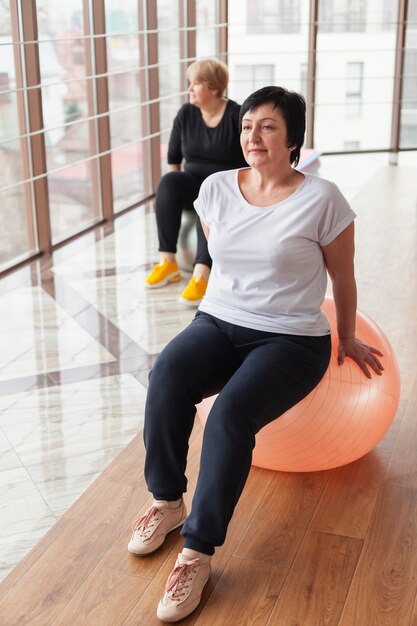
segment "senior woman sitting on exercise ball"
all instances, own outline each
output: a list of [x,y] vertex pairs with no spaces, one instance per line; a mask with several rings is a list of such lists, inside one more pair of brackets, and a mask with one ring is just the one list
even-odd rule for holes
[[[183,105],[175,118],[168,148],[168,173],[161,178],[156,195],[155,207],[159,242],[160,262],[155,266],[145,282],[147,288],[157,288],[182,279],[176,259],[177,244],[181,223],[181,217],[183,209],[193,211],[193,203],[197,196],[202,182],[209,175],[219,171],[237,168],[246,165],[239,142],[239,117],[240,107],[236,102],[226,99],[223,95],[228,83],[228,70],[226,65],[214,59],[207,59],[192,63],[187,70],[187,77],[189,81],[189,103]],[[192,278],[180,298],[181,303],[191,306],[198,306],[205,292],[212,263],[207,247],[207,242],[199,220],[197,220],[197,250]],[[184,170],[180,170],[184,160]]]
[[[381,353],[355,337],[356,285],[354,274],[354,214],[343,195],[332,182],[295,170],[305,133],[305,101],[301,95],[273,85],[252,93],[241,106],[241,144],[249,167],[215,174],[204,180],[195,206],[207,235],[213,265],[207,292],[192,323],[169,343],[160,354],[151,373],[145,412],[144,438],[146,450],[145,479],[154,499],[152,507],[136,521],[128,549],[138,555],[147,554],[157,549],[171,530],[181,525],[184,543],[156,612],[163,621],[178,621],[197,608],[210,573],[210,560],[216,548],[224,543],[228,526],[248,476],[257,431],[303,399],[317,385],[328,367],[331,349],[330,326],[321,308],[325,296],[328,271],[332,282],[337,321],[339,364],[347,357],[354,359],[365,375],[382,374]],[[203,438],[198,480],[188,518],[182,497],[187,485],[185,472],[189,438],[194,423],[195,405],[214,393],[219,393],[208,417]]]

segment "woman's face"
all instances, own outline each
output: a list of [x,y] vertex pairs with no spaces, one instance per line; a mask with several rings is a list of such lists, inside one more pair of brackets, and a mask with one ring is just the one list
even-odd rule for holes
[[279,108],[273,108],[272,103],[264,103],[254,110],[246,112],[242,120],[242,127],[240,139],[244,157],[250,166],[256,168],[278,163],[290,164],[290,154],[295,146],[288,146],[287,131],[286,122]]
[[188,90],[189,94],[189,99],[190,103],[198,107],[203,107],[209,103],[215,98],[218,98],[217,91],[209,88],[206,82],[200,80],[194,79],[190,79],[189,84]]

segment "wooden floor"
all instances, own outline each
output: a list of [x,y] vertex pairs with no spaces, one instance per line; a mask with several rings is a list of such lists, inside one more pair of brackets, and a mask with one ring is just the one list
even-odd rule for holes
[[[352,202],[357,214],[357,273],[361,308],[383,328],[396,351],[402,375],[402,393],[398,412],[390,430],[374,451],[355,463],[335,470],[305,474],[279,473],[253,468],[233,519],[225,545],[214,555],[212,576],[206,588],[200,608],[182,624],[230,626],[238,625],[313,626],[417,626],[417,210],[417,168],[383,168]],[[140,434],[0,585],[0,625],[143,626],[161,623],[155,618],[155,608],[181,542],[178,531],[172,532],[162,550],[147,558],[137,558],[126,551],[131,520],[149,503],[142,472],[143,448]],[[188,504],[195,486],[201,435],[197,424],[190,447]]]

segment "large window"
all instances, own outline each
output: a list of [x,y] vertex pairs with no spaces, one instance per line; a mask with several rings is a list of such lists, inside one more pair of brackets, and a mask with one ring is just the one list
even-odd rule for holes
[[406,4],[396,0],[201,0],[5,0],[0,0],[0,272],[39,252],[49,252],[66,239],[152,196],[166,165],[167,146],[174,117],[187,96],[186,68],[195,58],[216,57],[228,62],[230,78],[227,96],[241,103],[251,91],[271,83],[302,92],[307,98],[307,145],[328,153],[353,150],[397,150],[398,133],[401,149],[417,149],[417,2],[409,0],[405,26],[398,16]]

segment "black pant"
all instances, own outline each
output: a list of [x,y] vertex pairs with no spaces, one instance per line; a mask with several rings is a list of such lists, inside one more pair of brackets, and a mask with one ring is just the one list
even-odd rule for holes
[[[194,210],[193,201],[197,198],[200,187],[204,179],[187,172],[180,171],[178,172],[169,172],[162,177],[157,188],[155,207],[160,251],[176,253],[178,237],[181,224],[182,210]],[[201,226],[199,217],[196,221],[197,235],[197,252],[194,264],[201,263],[211,268],[212,261],[207,248],[207,241]]]
[[328,367],[331,347],[330,335],[320,337],[300,336],[269,333],[245,328],[224,322],[205,313],[198,312],[192,323],[169,343],[159,356],[151,373],[145,411],[144,439],[146,448],[145,475],[149,491],[158,499],[178,500],[186,490],[187,480],[185,475],[189,440],[195,417],[195,405],[206,397],[219,393],[208,417],[204,433],[199,474],[191,511],[182,529],[186,547],[208,554],[213,554],[215,546],[223,545],[229,523],[248,476],[256,434],[260,429],[300,401],[317,385]]

